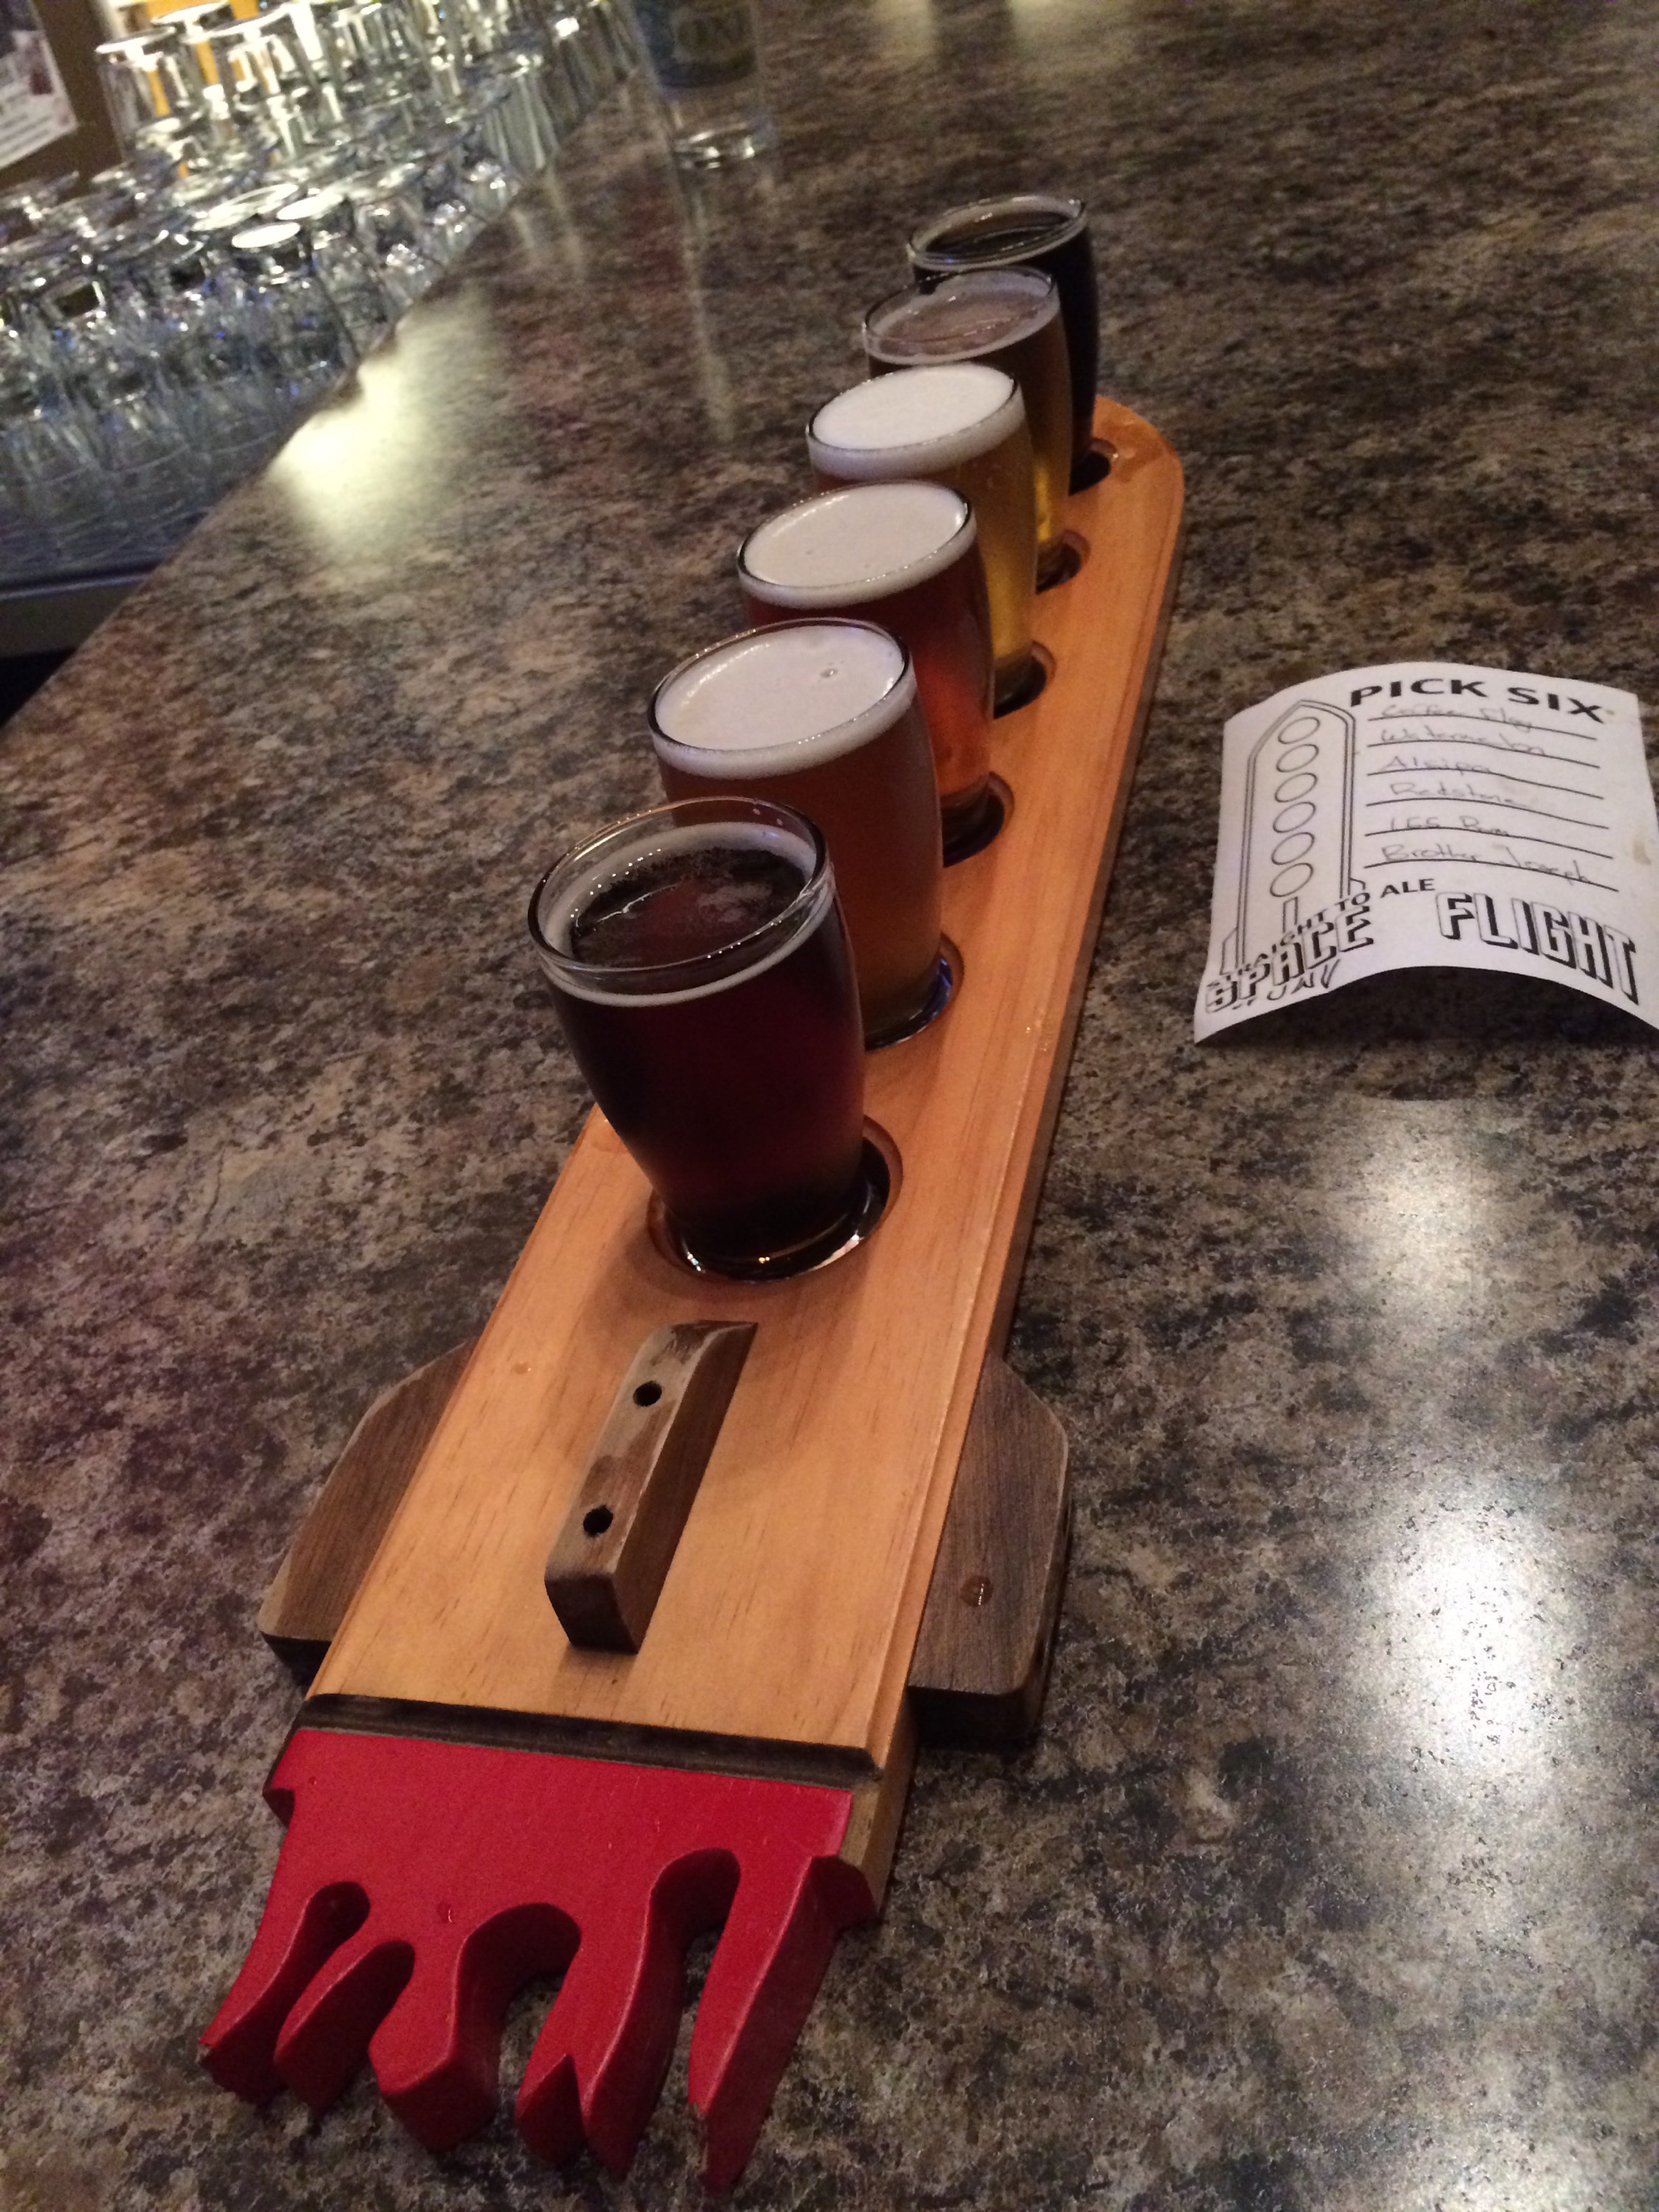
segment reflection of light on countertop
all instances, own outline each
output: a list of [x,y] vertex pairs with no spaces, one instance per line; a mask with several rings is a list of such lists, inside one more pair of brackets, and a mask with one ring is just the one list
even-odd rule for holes
[[[1016,35],[1026,31],[1035,51],[1050,49],[1055,32],[1077,32],[1101,43],[1127,44],[1135,29],[1134,12],[1124,6],[1101,6],[1100,0],[1006,0]],[[1060,187],[1074,191],[1075,185]]]
[[886,59],[902,63],[926,59],[933,55],[937,43],[933,0],[874,0],[873,20]]
[[290,501],[297,518],[326,558],[340,560],[384,550],[390,536],[407,537],[443,500],[463,461],[445,369],[466,350],[468,375],[476,376],[495,344],[489,323],[465,294],[422,304],[396,333],[360,365],[356,381],[302,424],[271,464],[270,480]]
[[1371,1589],[1368,1701],[1392,1738],[1395,1754],[1469,1773],[1548,1782],[1551,1746],[1571,1716],[1570,1683],[1564,1676],[1575,1640],[1548,1537],[1524,1514],[1512,1508],[1428,1504],[1409,1517],[1389,1557],[1379,1565]]
[[1521,2140],[1496,2144],[1475,2133],[1461,2134],[1455,2121],[1435,2130],[1434,2141],[1410,2159],[1404,2171],[1390,2172],[1370,2198],[1382,2212],[1419,2212],[1419,2208],[1437,2207],[1437,2212],[1607,2212],[1623,2198],[1595,2144],[1551,2136],[1544,2128],[1528,2125]]
[[1470,1150],[1462,1115],[1420,1107],[1368,1115],[1353,1135],[1366,1147],[1364,1175],[1352,1197],[1352,1218],[1344,1224],[1362,1249],[1366,1273],[1385,1297],[1407,1299],[1415,1322],[1431,1328],[1462,1320],[1477,1297],[1491,1241],[1485,1170]]

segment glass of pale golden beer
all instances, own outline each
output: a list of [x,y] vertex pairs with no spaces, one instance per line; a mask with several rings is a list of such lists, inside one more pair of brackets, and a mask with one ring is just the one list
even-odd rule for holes
[[671,799],[700,794],[744,794],[797,809],[820,826],[827,842],[852,945],[866,1042],[876,1046],[909,1034],[941,1009],[950,986],[941,954],[942,849],[933,757],[908,653],[888,634],[866,623],[823,619],[790,621],[740,634],[685,660],[658,687],[650,708],[653,738],[663,783]]
[[1076,197],[1026,192],[957,206],[917,228],[907,246],[917,283],[925,289],[962,270],[1015,265],[1036,267],[1052,276],[1058,289],[1068,356],[1073,422],[1073,484],[1089,482],[1092,459],[1093,410],[1099,374],[1099,318],[1097,278],[1085,204]]
[[738,799],[702,799],[663,806],[613,826],[560,860],[538,884],[530,908],[530,934],[573,1054],[604,1112],[659,1195],[678,1249],[694,1266],[749,1279],[794,1271],[827,1257],[854,1235],[864,1202],[863,1043],[850,951],[824,839],[813,824],[784,807]]
[[980,361],[1013,377],[1021,389],[1033,452],[1037,539],[1036,567],[1039,586],[1058,576],[1064,564],[1064,504],[1069,491],[1073,433],[1069,371],[1057,290],[1051,277],[1035,269],[1011,268],[970,272],[946,279],[930,290],[908,289],[890,295],[872,308],[863,321],[863,342],[873,374],[933,362]]
[[994,670],[988,603],[975,519],[968,500],[948,486],[918,481],[861,484],[817,495],[771,516],[746,538],[737,557],[739,580],[752,621],[763,625],[804,616],[856,617],[889,631],[908,649],[933,755],[946,860],[983,842],[988,817]]
[[823,489],[864,482],[921,478],[948,484],[968,498],[975,513],[989,598],[998,706],[1014,701],[1030,680],[1032,665],[1032,604],[1036,586],[1036,510],[1031,447],[1020,389],[1011,376],[978,362],[903,368],[846,390],[819,409],[808,427],[808,450],[816,478]]

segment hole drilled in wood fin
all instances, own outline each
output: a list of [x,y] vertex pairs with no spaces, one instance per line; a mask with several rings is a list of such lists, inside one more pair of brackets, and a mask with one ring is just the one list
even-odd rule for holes
[[987,1358],[957,1471],[909,1676],[909,1696],[925,1741],[979,1745],[1016,1742],[1031,1731],[1040,1711],[1054,1641],[1070,1522],[1066,1440],[1059,1422],[999,1358]]
[[548,1559],[544,1578],[549,1599],[568,1638],[580,1648],[633,1653],[640,1649],[756,1330],[754,1323],[690,1321],[654,1331],[641,1344],[622,1380]]

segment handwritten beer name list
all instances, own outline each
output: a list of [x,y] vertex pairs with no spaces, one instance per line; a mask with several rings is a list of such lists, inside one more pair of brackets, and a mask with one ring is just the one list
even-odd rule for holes
[[1410,664],[1351,671],[1283,692],[1232,719],[1224,731],[1223,790],[1209,954],[1194,1020],[1200,1040],[1268,1009],[1397,967],[1451,965],[1548,975],[1659,1023],[1659,835],[1636,699],[1607,687],[1460,665]]
[[[1487,704],[1484,679],[1425,677],[1407,704],[1403,679],[1395,678],[1385,689],[1391,703],[1379,709],[1364,745],[1367,872],[1416,861],[1466,861],[1566,878],[1613,891],[1615,826],[1608,817],[1605,775],[1595,742],[1606,707],[1561,690],[1512,684],[1504,686],[1504,703]],[[1384,686],[1365,684],[1349,694],[1354,705],[1382,691]],[[1430,691],[1447,694],[1447,703],[1427,703]],[[1562,720],[1563,715],[1588,717],[1593,727]]]

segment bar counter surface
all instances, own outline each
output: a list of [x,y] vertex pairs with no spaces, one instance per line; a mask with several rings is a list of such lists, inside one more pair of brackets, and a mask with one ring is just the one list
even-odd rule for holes
[[[698,2205],[682,2050],[631,2179],[538,2165],[501,2118],[441,2160],[406,2138],[365,2076],[319,2121],[289,2099],[255,2114],[207,2081],[194,2051],[252,1937],[279,1838],[259,1791],[296,1704],[252,1617],[295,1523],[359,1411],[389,1382],[475,1329],[490,1308],[586,1110],[523,936],[528,887],[557,849],[654,793],[643,710],[658,676],[738,622],[731,555],[752,521],[805,489],[804,421],[859,369],[858,316],[902,277],[906,228],[953,200],[1028,184],[1080,191],[1093,204],[1107,389],[1167,435],[1187,470],[1188,553],[1010,1348],[1071,1434],[1079,1518],[1046,1723],[1023,1753],[922,1757],[883,1923],[844,1937],[734,2205],[1073,2212],[1632,2212],[1659,2203],[1655,1959],[1659,1069],[1647,1029],[1546,985],[1449,975],[1358,988],[1195,1048],[1224,717],[1283,685],[1340,666],[1419,655],[1538,669],[1655,698],[1652,341],[1659,16],[1638,0],[837,1],[767,15],[781,154],[724,177],[675,173],[631,85],[268,472],[224,506],[1,735],[0,1787],[3,1791],[0,2203],[5,2212]],[[514,2008],[506,2069],[516,2081],[547,1990]]]

